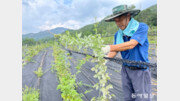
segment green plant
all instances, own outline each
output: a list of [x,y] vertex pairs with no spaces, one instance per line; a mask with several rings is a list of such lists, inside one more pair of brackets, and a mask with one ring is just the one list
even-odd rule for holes
[[46,48],[51,46],[51,44],[49,43],[45,44],[47,43],[41,43],[43,44],[38,44],[30,46],[23,46],[23,48],[22,52],[23,50],[22,54],[23,58],[23,62],[22,66],[26,65],[28,62],[35,62],[32,58],[36,55],[41,51],[45,49]]
[[94,30],[94,34],[98,34],[98,32],[97,28],[99,23],[97,22],[97,18],[95,17],[94,29],[92,30]]
[[56,41],[53,47],[53,51],[54,61],[53,68],[56,69],[57,72],[56,72],[59,79],[59,84],[56,88],[61,90],[61,95],[64,101],[82,101],[81,97],[83,96],[77,92],[75,88],[77,86],[76,81],[76,77],[75,75],[71,75],[70,70],[69,72],[69,67],[70,65],[68,61],[65,59],[67,59],[66,57],[68,54],[58,46],[57,42]]
[[39,89],[36,90],[35,88],[30,88],[32,87],[25,86],[25,89],[22,90],[24,90],[22,96],[23,101],[39,101]]
[[34,71],[34,72],[37,76],[39,79],[43,74],[42,67],[39,67],[37,71]]
[[[76,32],[75,36],[71,36],[68,31],[66,34],[60,36],[59,40],[58,38],[59,43],[60,43],[64,46],[65,46],[70,49],[77,51],[80,51],[89,52],[86,50],[91,49],[92,49],[94,54],[96,58],[92,58],[91,56],[92,62],[97,62],[97,65],[90,70],[94,71],[96,74],[93,76],[99,80],[99,82],[93,86],[97,91],[99,88],[99,97],[95,98],[92,98],[93,101],[106,101],[112,98],[112,96],[108,90],[113,88],[112,85],[107,85],[107,81],[110,79],[109,74],[105,71],[107,71],[107,66],[105,64],[105,59],[103,57],[105,56],[101,49],[104,45],[104,41],[101,36],[100,34],[91,35],[87,36],[81,37],[82,34],[81,33],[77,34]],[[80,60],[79,64],[76,68],[79,70],[81,66],[86,61]],[[79,73],[81,71],[78,71],[78,72]]]

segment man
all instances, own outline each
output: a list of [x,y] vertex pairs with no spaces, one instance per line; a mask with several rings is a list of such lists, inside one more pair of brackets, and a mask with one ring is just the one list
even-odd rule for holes
[[[121,5],[114,8],[113,9],[113,14],[108,18],[104,20],[108,22],[112,21],[116,21],[115,22],[119,29],[115,34],[114,39],[114,45],[108,45],[102,48],[102,50],[107,56],[112,58],[115,57],[118,52],[121,52],[121,55],[123,59],[133,60],[134,61],[138,61],[149,62],[148,57],[148,50],[149,46],[147,34],[148,34],[148,28],[147,24],[143,23],[140,23],[133,18],[135,16],[141,11],[139,10],[128,9],[127,5]],[[124,96],[124,100],[127,101],[151,101],[151,77],[149,69],[149,67],[146,68],[148,69],[140,69],[141,66],[136,65],[132,65],[123,63],[121,71],[122,79],[122,85]]]

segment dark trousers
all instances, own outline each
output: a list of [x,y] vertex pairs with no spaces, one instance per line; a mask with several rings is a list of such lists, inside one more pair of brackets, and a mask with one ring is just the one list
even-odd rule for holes
[[121,73],[122,77],[122,85],[124,96],[124,100],[127,101],[151,101],[152,96],[151,93],[151,75],[149,70],[132,70],[126,67],[122,67]]

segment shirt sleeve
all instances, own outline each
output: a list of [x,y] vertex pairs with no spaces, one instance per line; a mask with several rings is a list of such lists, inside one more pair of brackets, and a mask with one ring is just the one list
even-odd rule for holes
[[131,39],[133,39],[137,41],[139,41],[137,42],[141,45],[143,45],[147,38],[148,32],[148,25],[144,23],[141,23],[139,26],[138,30],[132,35]]
[[116,45],[116,41],[117,33],[119,32],[116,32],[114,36],[114,41],[113,45]]

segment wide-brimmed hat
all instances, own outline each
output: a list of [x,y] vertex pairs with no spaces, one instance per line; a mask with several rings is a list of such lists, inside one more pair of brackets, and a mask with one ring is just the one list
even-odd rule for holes
[[138,9],[131,9],[128,7],[126,6],[128,5],[121,5],[114,7],[112,10],[113,14],[109,16],[109,17],[105,19],[105,21],[110,22],[110,21],[114,21],[114,17],[115,18],[127,13],[130,13],[132,17],[137,16],[135,15],[139,14],[140,10]]

